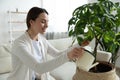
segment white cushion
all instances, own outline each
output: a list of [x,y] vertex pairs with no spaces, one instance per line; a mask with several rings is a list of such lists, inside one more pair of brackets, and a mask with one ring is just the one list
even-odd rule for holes
[[0,60],[0,73],[4,73],[9,72],[12,70],[11,59],[11,57],[1,57]]
[[76,71],[76,66],[74,62],[68,62],[59,67],[50,72],[51,75],[57,80],[72,80],[72,78]]
[[10,49],[9,46],[5,45],[1,45],[0,48],[0,73],[3,73],[10,72],[12,68],[11,61]]
[[110,59],[112,55],[110,52],[107,52],[98,50],[97,53],[96,59],[99,61],[105,61],[109,62]]
[[71,46],[72,42],[72,39],[70,38],[61,38],[63,39],[58,39],[48,40],[51,44],[52,45],[57,49],[59,50],[63,50]]
[[6,57],[10,56],[10,52],[6,49],[8,48],[3,45],[1,45],[0,48],[0,59],[2,57]]

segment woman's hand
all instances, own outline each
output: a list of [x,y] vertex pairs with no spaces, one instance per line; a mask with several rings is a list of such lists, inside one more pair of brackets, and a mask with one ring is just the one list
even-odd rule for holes
[[84,49],[82,48],[73,48],[69,53],[68,51],[68,55],[67,53],[69,59],[72,60],[78,58],[82,56],[84,52]]

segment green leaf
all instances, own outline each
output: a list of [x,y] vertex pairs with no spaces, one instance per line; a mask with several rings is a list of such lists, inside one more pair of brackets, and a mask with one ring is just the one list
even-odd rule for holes
[[91,41],[92,39],[93,41],[94,35],[93,31],[89,28],[88,32],[84,34],[85,40]]
[[74,31],[72,30],[69,31],[69,36],[73,36],[74,35]]
[[68,24],[71,25],[75,25],[76,21],[76,18],[72,17],[69,21]]
[[116,34],[115,39],[116,44],[120,46],[120,32]]
[[103,38],[106,43],[110,43],[114,41],[113,40],[115,37],[115,33],[113,31],[109,31],[105,33],[103,37]]
[[78,44],[81,45],[81,43],[85,40],[81,37],[77,37]]

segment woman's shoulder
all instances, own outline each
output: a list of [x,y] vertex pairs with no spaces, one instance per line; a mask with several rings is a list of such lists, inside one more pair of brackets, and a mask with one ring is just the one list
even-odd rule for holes
[[28,42],[29,42],[29,38],[26,37],[26,34],[23,34],[14,40],[14,44],[22,44],[23,43],[24,44]]

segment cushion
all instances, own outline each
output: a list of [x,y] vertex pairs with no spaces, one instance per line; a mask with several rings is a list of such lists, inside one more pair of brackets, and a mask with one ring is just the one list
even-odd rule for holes
[[72,78],[76,71],[76,66],[74,62],[68,62],[64,64],[50,72],[51,75],[57,80],[72,80]]
[[10,48],[9,46],[5,45],[1,45],[0,48],[0,73],[3,73],[10,72],[12,68],[11,61]]
[[4,73],[9,72],[12,70],[11,59],[11,57],[1,57],[0,60],[0,73]]
[[71,46],[72,42],[72,39],[70,38],[61,38],[63,39],[58,39],[48,40],[51,44],[52,45],[57,49],[59,50],[63,50]]
[[1,45],[0,48],[0,59],[2,57],[6,57],[10,56],[10,52],[8,50],[7,45],[5,48],[5,45]]
[[112,55],[110,52],[107,52],[98,50],[97,53],[96,59],[99,61],[105,61],[109,62],[110,59]]

